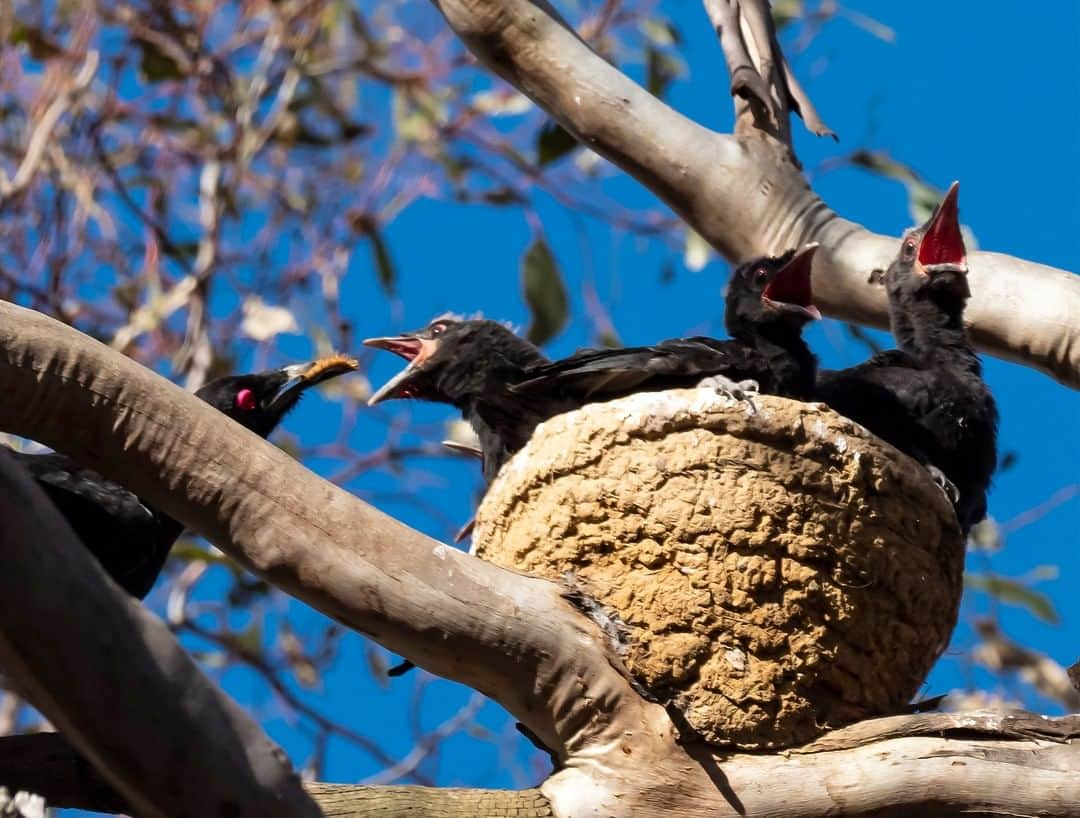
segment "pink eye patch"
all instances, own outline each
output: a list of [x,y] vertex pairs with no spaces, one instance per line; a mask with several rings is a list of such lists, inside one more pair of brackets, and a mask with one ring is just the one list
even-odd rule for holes
[[257,405],[256,397],[253,391],[245,388],[240,390],[237,394],[235,400],[235,405],[240,409],[249,411],[255,409]]

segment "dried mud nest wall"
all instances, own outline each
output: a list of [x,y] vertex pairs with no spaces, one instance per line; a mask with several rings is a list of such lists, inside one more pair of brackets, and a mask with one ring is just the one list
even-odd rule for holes
[[827,729],[867,717],[897,712],[917,691],[951,635],[962,589],[963,544],[951,506],[921,466],[827,407],[765,396],[754,399],[756,411],[706,389],[639,394],[550,419],[494,480],[477,514],[473,553],[497,564],[571,584],[601,604],[622,626],[622,649],[628,671],[652,694],[676,708],[694,730],[711,743],[750,749],[792,746],[810,740]]

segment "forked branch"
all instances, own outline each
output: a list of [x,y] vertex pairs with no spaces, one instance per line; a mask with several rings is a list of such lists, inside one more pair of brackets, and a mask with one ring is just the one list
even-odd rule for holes
[[794,112],[801,117],[810,131],[816,135],[837,138],[835,133],[825,124],[791,70],[776,37],[775,27],[767,0],[704,0],[705,9],[719,38],[731,78],[730,93],[736,100],[736,118],[735,133],[740,136],[767,135],[792,149],[789,113]]
[[[641,762],[632,780],[627,769],[595,767],[603,776],[594,788],[582,788],[583,807],[600,799],[608,790],[626,788],[629,801],[621,815],[668,815],[677,817],[817,818],[827,816],[943,816],[986,815],[1074,817],[1080,814],[1080,782],[1075,773],[1080,751],[1080,716],[1050,719],[1028,713],[971,712],[892,717],[865,722],[831,733],[810,745],[777,755],[731,755],[714,759],[704,754],[653,770]],[[536,818],[582,814],[560,809],[558,796],[553,804],[537,790],[500,791],[332,785],[312,783],[305,786],[327,815],[350,818],[423,814],[467,818]],[[0,738],[0,782],[44,795],[51,805],[106,811],[123,810],[125,801],[56,733]],[[644,737],[631,747],[634,754],[645,744]]]
[[[488,67],[526,94],[586,145],[638,179],[732,262],[817,240],[822,246],[815,261],[815,300],[825,313],[841,319],[881,327],[889,325],[884,294],[872,273],[885,267],[896,251],[897,237],[877,235],[833,213],[809,187],[785,142],[715,133],[695,123],[654,97],[589,48],[545,0],[432,0],[466,44]],[[1073,388],[1080,388],[1080,275],[999,254],[979,252],[969,258],[973,296],[967,312],[976,342],[989,353],[1043,370]],[[785,85],[813,129],[812,107],[790,79]],[[732,47],[732,64],[740,68],[743,61],[738,45]],[[764,2],[740,3],[741,11],[764,8]],[[754,38],[739,34],[749,58]],[[768,97],[781,95],[779,80],[770,83]],[[750,27],[740,16],[740,32]]]
[[[42,314],[0,302],[0,391],[19,398],[0,402],[0,429],[35,439],[96,467],[108,477],[139,489],[141,496],[200,533],[245,565],[296,597],[438,675],[466,683],[503,705],[561,757],[611,729],[611,713],[619,708],[631,714],[645,705],[624,677],[599,628],[574,608],[555,584],[502,570],[421,535],[310,472],[298,462],[194,397],[116,351]],[[590,702],[579,697],[583,687],[595,695]]]

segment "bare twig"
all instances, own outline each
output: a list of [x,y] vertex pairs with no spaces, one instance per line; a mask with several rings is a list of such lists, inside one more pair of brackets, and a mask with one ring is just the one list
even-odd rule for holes
[[1016,674],[1046,697],[1059,702],[1070,711],[1080,711],[1080,693],[1074,686],[1066,669],[1049,656],[1018,644],[1004,635],[995,621],[983,618],[975,624],[981,642],[972,650],[975,661],[996,672],[1011,672]]
[[[823,246],[815,262],[815,301],[827,314],[875,327],[888,325],[883,288],[871,280],[871,271],[884,268],[896,251],[896,238],[876,235],[830,211],[808,186],[785,145],[718,134],[701,127],[658,100],[594,52],[571,30],[550,4],[536,0],[437,0],[436,5],[469,47],[487,66],[519,88],[585,144],[643,182],[732,262],[816,241]],[[1080,276],[1002,255],[980,252],[969,256],[972,297],[967,313],[976,342],[988,352],[1042,369],[1073,388],[1080,384]]]
[[22,192],[30,183],[49,145],[53,130],[59,120],[90,85],[96,73],[100,59],[99,53],[95,50],[90,50],[68,87],[56,96],[36,122],[29,138],[25,155],[13,178],[9,179],[4,172],[0,169],[0,203]]

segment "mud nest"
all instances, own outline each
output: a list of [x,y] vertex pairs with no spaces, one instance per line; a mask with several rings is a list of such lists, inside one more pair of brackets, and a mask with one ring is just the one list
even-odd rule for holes
[[707,742],[742,748],[777,748],[804,743],[830,728],[875,715],[895,713],[914,696],[953,632],[962,588],[963,543],[951,505],[920,465],[827,407],[771,397],[754,398],[757,413],[706,388],[636,395],[559,416],[544,424],[493,482],[477,514],[474,553],[497,564],[571,584],[598,602],[622,627],[621,649],[628,670],[649,693],[674,707]]

